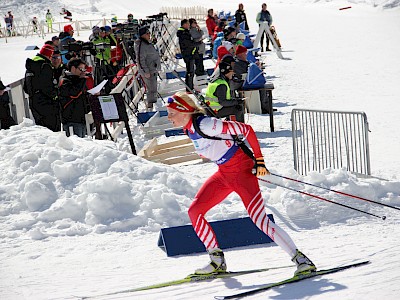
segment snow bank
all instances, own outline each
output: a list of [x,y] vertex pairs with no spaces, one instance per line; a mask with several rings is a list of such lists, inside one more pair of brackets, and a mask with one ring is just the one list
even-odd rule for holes
[[[62,133],[54,133],[44,128],[33,125],[31,120],[27,120],[9,130],[0,131],[2,166],[0,177],[0,217],[7,230],[0,235],[11,236],[27,233],[32,239],[42,239],[49,236],[70,235],[85,235],[92,232],[102,233],[110,231],[131,231],[135,230],[155,232],[164,226],[176,226],[190,223],[186,213],[195,193],[205,179],[183,173],[176,168],[153,163],[117,149],[117,144],[107,141],[96,141],[74,137],[68,138]],[[262,190],[268,206],[272,205],[287,215],[294,224],[300,228],[314,228],[328,224],[346,222],[360,216],[360,212],[353,211],[270,184],[261,184]],[[393,205],[400,205],[400,183],[381,181],[377,179],[361,180],[343,170],[326,170],[322,174],[312,173],[304,178],[291,171],[287,176],[298,180],[302,180],[330,189],[334,189]],[[364,201],[348,199],[328,191],[285,180],[270,175],[269,180],[296,190],[313,194],[367,211],[371,210],[371,205]],[[213,220],[247,216],[237,195],[232,195],[224,203],[210,211],[208,219]],[[378,214],[386,214],[385,210],[379,206],[372,210]]]

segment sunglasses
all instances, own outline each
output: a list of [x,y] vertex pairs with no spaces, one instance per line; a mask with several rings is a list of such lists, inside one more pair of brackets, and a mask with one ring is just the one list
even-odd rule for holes
[[52,59],[61,59],[61,56],[52,56]]
[[84,68],[77,68],[82,72],[86,72],[86,69]]

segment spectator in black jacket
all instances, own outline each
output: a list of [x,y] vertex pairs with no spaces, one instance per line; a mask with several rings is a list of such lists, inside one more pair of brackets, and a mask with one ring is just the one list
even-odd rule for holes
[[[185,81],[187,86],[191,89],[193,89],[194,69],[195,63],[195,59],[197,59],[199,55],[196,47],[196,43],[193,38],[189,30],[190,24],[186,18],[181,21],[181,27],[178,29],[177,34],[179,40],[179,44],[182,56],[183,59],[186,65],[186,76]],[[187,88],[187,93],[190,90]]]
[[11,125],[16,125],[16,123],[12,117],[11,115],[9,103],[10,103],[8,92],[7,93],[6,88],[0,79],[0,129],[9,129]]
[[63,72],[67,70],[67,66],[62,63],[62,58],[59,50],[55,50],[51,58],[51,62],[53,69],[53,81],[54,85],[58,88],[61,77],[63,74]]
[[244,7],[242,3],[240,3],[238,7],[238,9],[235,14],[235,25],[236,27],[240,25],[243,22],[245,22],[244,30],[249,30],[249,28],[246,15],[244,11]]
[[86,65],[84,61],[80,59],[71,59],[67,66],[68,70],[62,78],[59,90],[59,94],[61,109],[61,115],[63,128],[67,136],[70,136],[70,127],[72,127],[74,134],[80,137],[84,137],[87,133],[86,128],[85,114],[89,112],[86,91],[87,93],[86,80],[87,78]]
[[29,96],[30,108],[36,124],[42,126],[46,127],[55,132],[60,131],[61,129],[59,117],[59,105],[57,101],[57,90],[53,82],[53,70],[50,60],[54,51],[53,45],[45,44],[37,55],[32,59],[27,58],[26,62],[27,78],[24,85],[28,85],[26,91]]

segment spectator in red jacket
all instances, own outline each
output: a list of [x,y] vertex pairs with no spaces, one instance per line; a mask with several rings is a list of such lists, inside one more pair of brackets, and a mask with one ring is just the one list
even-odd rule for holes
[[212,38],[214,34],[214,30],[217,25],[214,18],[214,13],[213,9],[209,9],[208,12],[208,14],[206,20],[206,24],[209,37]]
[[226,25],[225,21],[223,20],[222,20],[217,24],[219,25],[215,26],[214,30],[214,34],[212,38],[212,41],[214,41],[217,37],[218,32],[222,32],[225,29]]

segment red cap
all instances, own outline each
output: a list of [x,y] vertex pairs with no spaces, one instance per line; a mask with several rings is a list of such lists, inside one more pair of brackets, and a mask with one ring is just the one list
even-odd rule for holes
[[247,52],[247,48],[242,45],[238,45],[236,49],[236,55],[243,53],[246,53]]
[[67,24],[69,25],[65,25],[64,28],[64,32],[67,32],[74,31],[73,27],[71,26],[73,25]]
[[41,48],[42,49],[38,52],[42,55],[50,59],[52,56],[54,51],[54,47],[51,45],[46,44]]

